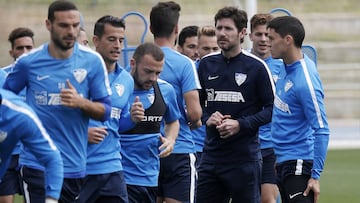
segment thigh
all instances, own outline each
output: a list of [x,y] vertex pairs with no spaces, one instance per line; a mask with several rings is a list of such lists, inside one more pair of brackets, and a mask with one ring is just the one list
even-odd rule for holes
[[194,154],[171,154],[170,156],[161,159],[160,162],[159,187],[158,197],[171,198],[183,202],[190,202],[190,200],[194,198],[195,188],[195,158]]
[[23,183],[23,189],[25,202],[29,203],[32,202],[38,202],[40,203],[45,202],[45,181],[44,172],[40,170],[34,169],[25,166],[21,168],[21,172]]
[[265,149],[266,151],[262,150],[262,159],[263,161],[262,166],[261,183],[263,184],[265,183],[276,184],[276,172],[275,167],[276,157],[274,153],[273,149]]

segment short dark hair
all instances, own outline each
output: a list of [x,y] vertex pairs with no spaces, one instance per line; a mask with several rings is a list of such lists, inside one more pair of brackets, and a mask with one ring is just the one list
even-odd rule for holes
[[218,20],[225,18],[229,18],[233,20],[235,25],[238,30],[238,32],[241,32],[243,28],[247,28],[247,21],[248,23],[247,13],[243,10],[241,10],[235,7],[229,6],[219,9],[214,18],[215,22],[215,27]]
[[250,20],[250,26],[251,32],[256,26],[263,25],[267,25],[267,23],[273,19],[273,16],[271,14],[267,13],[257,13],[259,14],[255,14]]
[[178,45],[182,47],[184,44],[186,40],[186,38],[197,36],[199,28],[199,27],[195,25],[190,25],[192,26],[187,26],[183,28],[179,34],[178,41]]
[[94,33],[92,33],[100,38],[101,38],[104,33],[104,28],[106,24],[109,24],[114,27],[123,28],[125,29],[125,23],[124,19],[119,18],[114,16],[108,15],[102,16],[104,17],[99,18],[95,24],[94,29]]
[[34,37],[34,33],[30,28],[22,27],[18,27],[11,31],[10,35],[9,33],[8,41],[11,43],[11,47],[14,48],[14,44],[16,39],[24,37],[30,37],[34,42],[33,35]]
[[164,58],[164,53],[159,46],[155,44],[150,42],[146,42],[138,46],[135,50],[133,57],[137,63],[140,63],[142,59],[145,55],[150,55],[157,61],[162,61]]
[[160,2],[153,6],[150,13],[150,26],[153,33],[154,37],[170,37],[171,33],[172,33],[174,28],[178,23],[180,15],[180,12],[181,8],[179,4],[173,1],[169,1],[167,2]]
[[58,11],[78,10],[75,4],[69,1],[65,0],[57,0],[53,2],[49,5],[48,12],[48,21],[49,19],[52,23],[55,19],[55,15],[54,13]]
[[276,33],[278,33],[281,37],[285,37],[286,35],[290,35],[293,37],[295,46],[299,48],[301,48],[303,41],[305,37],[305,30],[300,20],[295,17],[291,16],[281,16],[275,18],[268,23],[267,28],[269,28],[274,29]]

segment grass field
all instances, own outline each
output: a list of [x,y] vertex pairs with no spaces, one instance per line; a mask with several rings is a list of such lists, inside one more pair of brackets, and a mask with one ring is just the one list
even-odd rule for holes
[[[329,150],[327,159],[325,165],[325,169],[321,177],[321,192],[320,203],[360,203],[359,181],[360,183],[360,149],[353,149],[351,150]],[[19,195],[16,199],[16,203],[23,203]]]

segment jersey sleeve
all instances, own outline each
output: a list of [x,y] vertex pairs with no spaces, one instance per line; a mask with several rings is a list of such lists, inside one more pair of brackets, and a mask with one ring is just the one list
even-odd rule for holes
[[17,94],[26,86],[28,76],[27,78],[27,75],[28,73],[25,62],[21,58],[15,62],[14,66],[13,71],[8,74],[4,83],[3,88],[11,91]]
[[38,160],[45,168],[45,180],[46,196],[53,197],[51,198],[59,199],[61,191],[63,180],[63,162],[61,158],[60,153],[48,134],[43,126],[40,121],[35,114],[29,111],[23,110],[24,114],[16,121],[21,123],[22,127],[18,129],[16,133],[20,136],[20,140],[25,147],[31,150]]

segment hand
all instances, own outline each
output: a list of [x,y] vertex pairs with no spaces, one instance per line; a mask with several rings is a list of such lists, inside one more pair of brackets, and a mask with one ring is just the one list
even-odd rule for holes
[[310,190],[312,190],[314,194],[314,203],[317,203],[319,201],[320,195],[320,184],[319,180],[317,180],[312,178],[311,177],[308,181],[307,187],[304,192],[303,195],[306,196],[309,194]]
[[97,144],[103,141],[105,137],[108,133],[106,129],[106,127],[90,127],[92,128],[88,128],[88,142],[93,144]]
[[216,128],[218,131],[220,135],[220,139],[221,138],[225,139],[236,134],[240,131],[240,126],[238,121],[233,119],[232,119],[227,118],[223,120],[221,124],[216,126]]
[[139,96],[136,96],[134,101],[131,107],[130,112],[132,121],[136,123],[142,121],[144,118],[145,112],[145,108],[144,110],[143,105],[140,101]]
[[61,89],[60,96],[61,100],[61,104],[68,107],[76,108],[80,107],[81,103],[83,98],[78,94],[76,88],[71,84],[69,80],[66,80],[66,85],[67,83],[68,88]]
[[229,115],[225,115],[225,116],[220,113],[220,112],[217,111],[213,113],[206,122],[206,125],[210,127],[211,126],[216,126],[220,125],[223,121],[223,120],[227,118],[231,118],[231,116]]
[[172,152],[175,144],[175,141],[171,139],[169,139],[160,135],[159,138],[162,143],[162,144],[159,148],[160,152],[161,151],[159,155],[161,159],[162,158],[169,156]]
[[192,131],[193,130],[196,129],[202,126],[202,121],[200,120],[196,121],[198,122],[193,123],[189,122],[188,125]]

